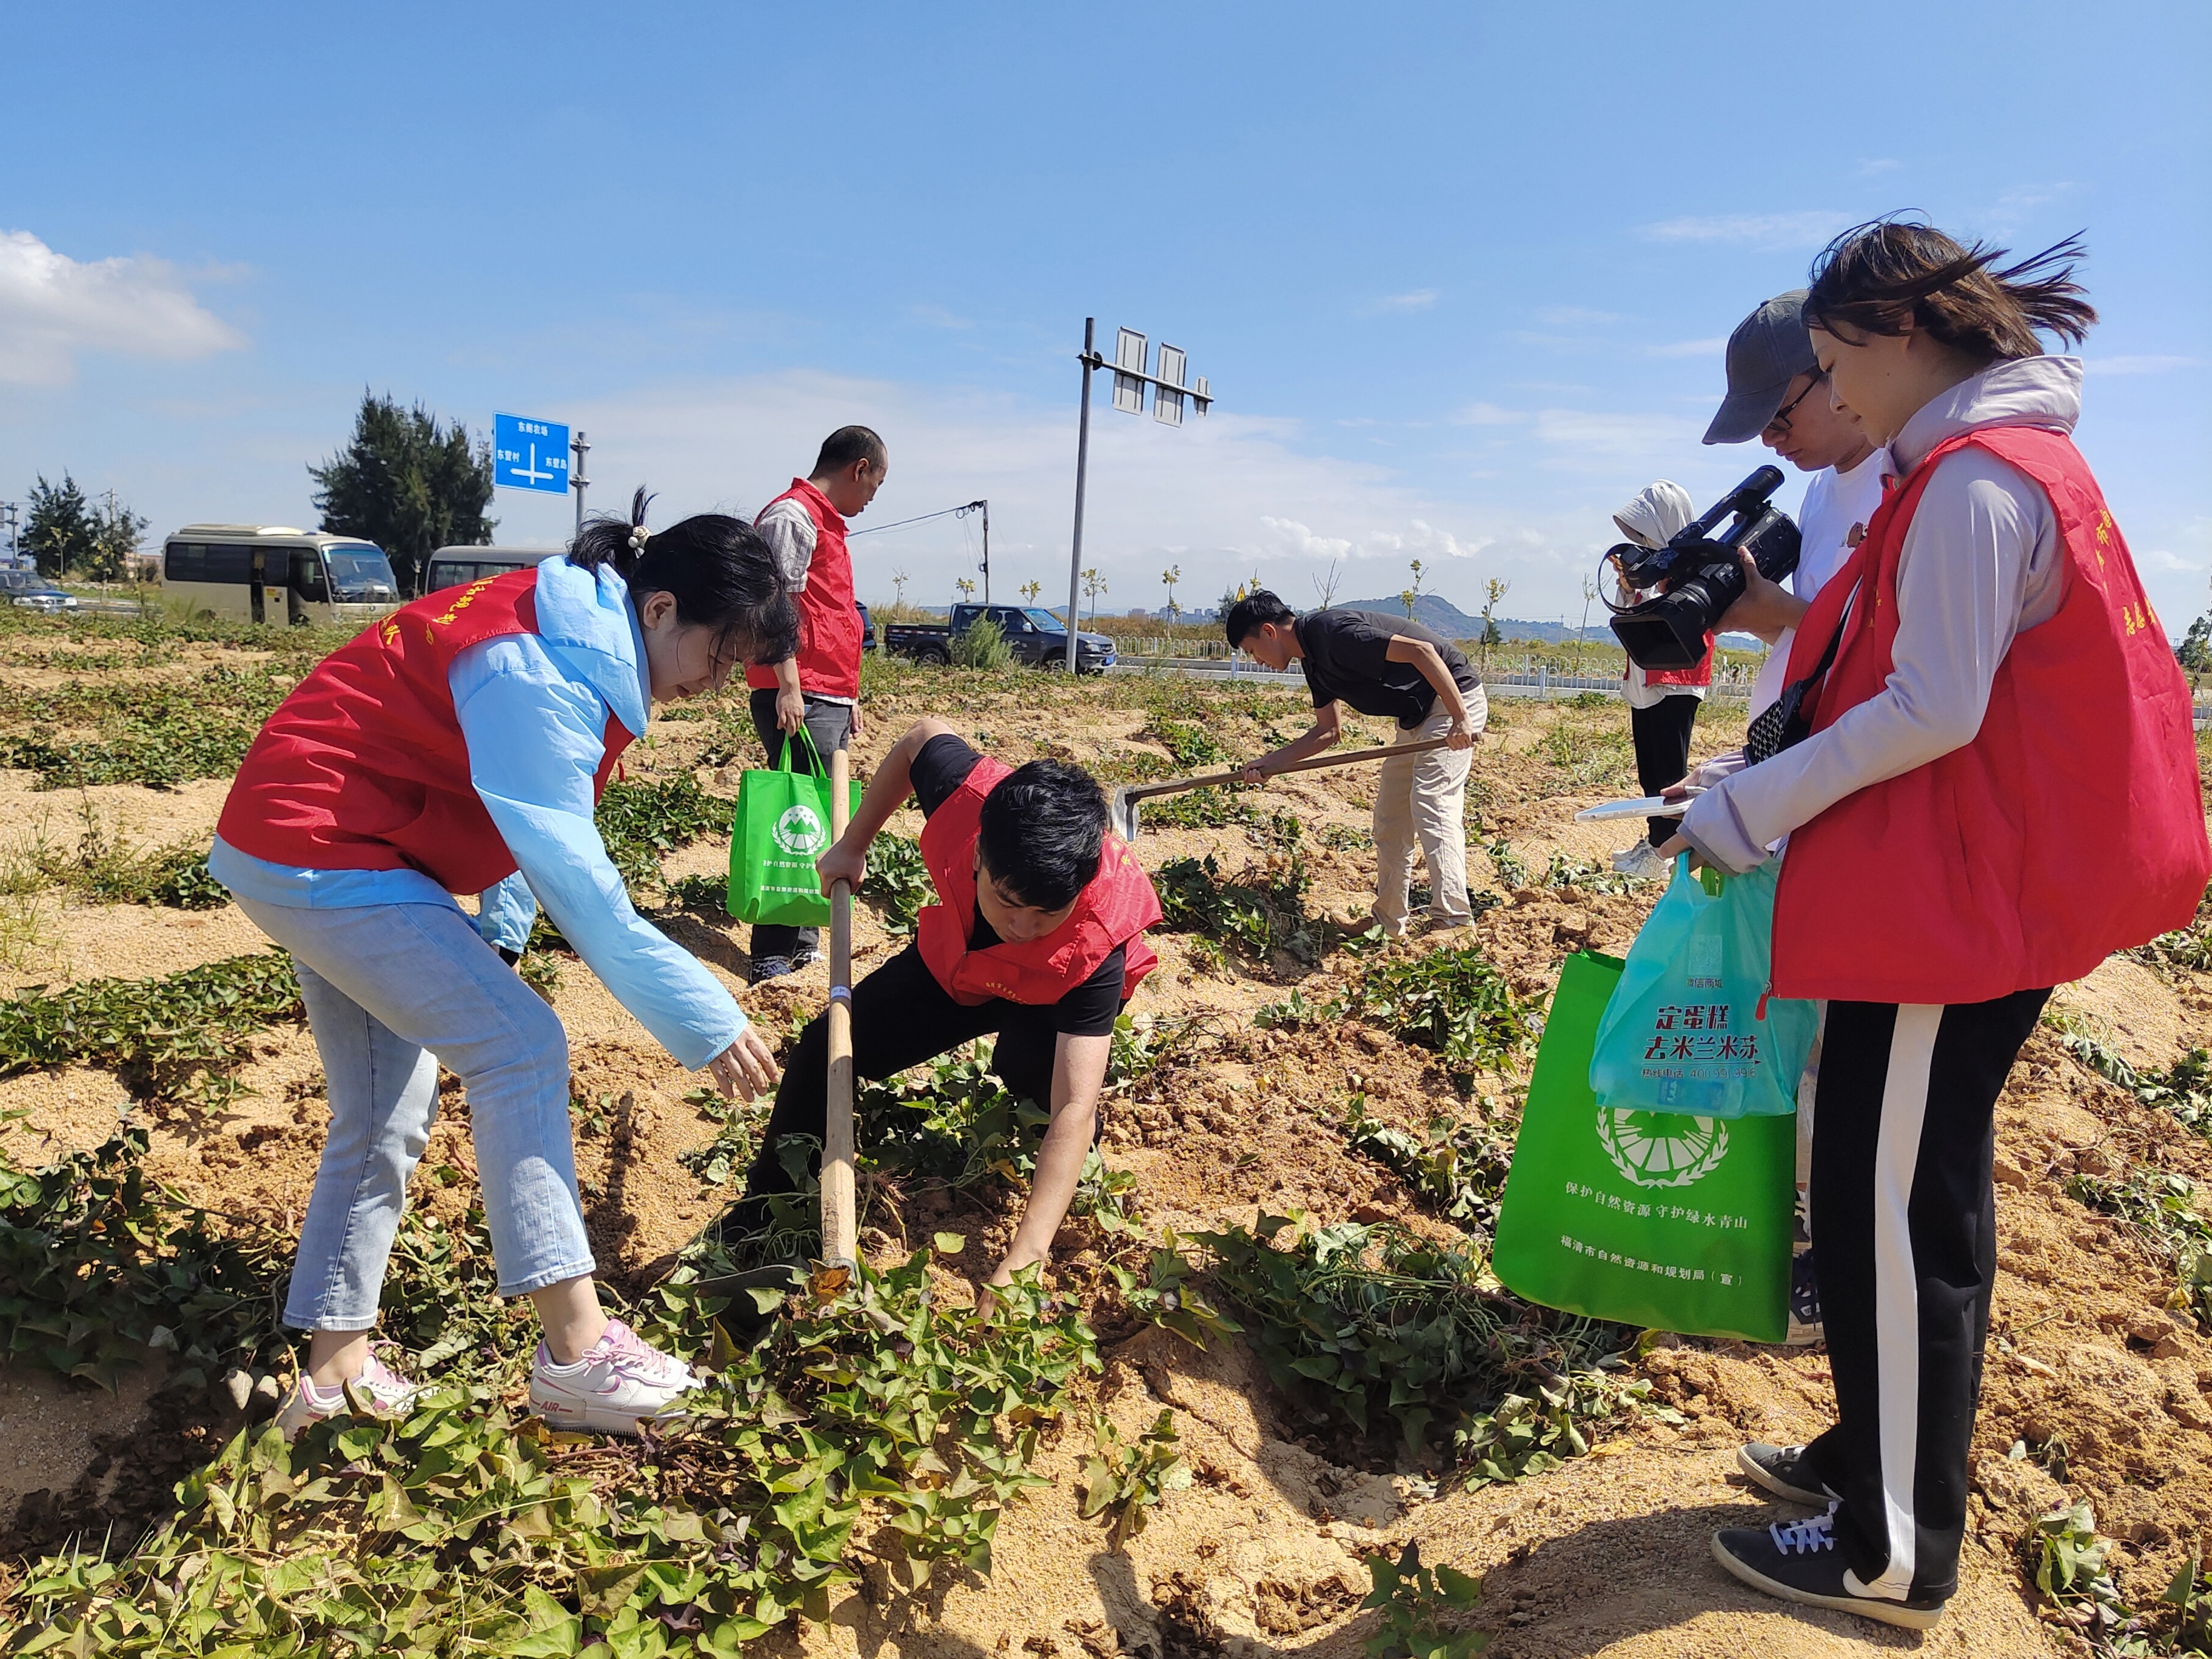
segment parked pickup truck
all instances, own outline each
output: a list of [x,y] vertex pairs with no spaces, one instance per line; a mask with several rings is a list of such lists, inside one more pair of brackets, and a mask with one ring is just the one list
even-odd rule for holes
[[[951,661],[952,641],[981,617],[995,621],[1018,661],[1049,669],[1065,666],[1067,641],[1066,630],[1060,618],[1044,608],[1013,605],[961,604],[952,607],[949,624],[886,624],[883,629],[884,651],[942,665]],[[1108,635],[1078,633],[1078,672],[1101,673],[1117,659],[1114,642]]]

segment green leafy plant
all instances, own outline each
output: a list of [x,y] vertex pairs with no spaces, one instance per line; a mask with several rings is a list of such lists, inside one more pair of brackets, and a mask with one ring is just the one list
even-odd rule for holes
[[1486,849],[1491,860],[1500,885],[1512,892],[1533,885],[1531,873],[1524,859],[1505,840],[1498,839],[1489,842]]
[[1421,1563],[1418,1540],[1409,1540],[1396,1562],[1379,1553],[1364,1557],[1372,1587],[1359,1608],[1381,1611],[1380,1626],[1364,1644],[1370,1659],[1467,1659],[1486,1648],[1491,1637],[1477,1631],[1454,1628],[1480,1602],[1482,1583],[1445,1564],[1430,1567]]
[[71,1153],[41,1169],[26,1171],[0,1159],[0,1357],[116,1389],[124,1371],[143,1363],[150,1348],[174,1353],[171,1386],[200,1386],[231,1367],[264,1368],[288,1348],[273,1299],[290,1257],[289,1244],[271,1230],[240,1229],[210,1212],[186,1204],[151,1181],[142,1168],[149,1139],[143,1127],[131,1124],[94,1150]]
[[2084,1499],[2057,1509],[2039,1518],[2022,1540],[2025,1565],[2035,1585],[2070,1625],[2096,1638],[2107,1638],[2123,1631],[2131,1621],[2109,1566],[2112,1540],[2099,1534],[2092,1505]]
[[887,931],[900,937],[915,933],[921,909],[935,901],[934,887],[916,840],[889,832],[878,834],[869,847],[862,893],[885,902],[884,924]]
[[1446,1115],[1433,1116],[1420,1136],[1369,1116],[1364,1095],[1356,1095],[1344,1127],[1348,1146],[1395,1172],[1438,1213],[1486,1236],[1492,1230],[1512,1156],[1512,1140],[1486,1122],[1470,1122]]
[[1014,667],[1014,653],[998,622],[988,616],[979,616],[950,641],[950,655],[953,666],[988,672],[1004,672]]
[[[986,1573],[1003,1508],[1040,1480],[1028,1472],[1046,1429],[1065,1412],[1073,1380],[1098,1365],[1095,1346],[1074,1310],[1043,1296],[1032,1271],[1000,1293],[1005,1311],[991,1321],[932,1305],[925,1252],[886,1272],[825,1270],[785,1298],[765,1340],[750,1351],[714,1340],[715,1374],[690,1398],[687,1425],[619,1452],[512,1419],[485,1383],[443,1383],[401,1419],[339,1416],[313,1425],[289,1446],[274,1428],[245,1432],[179,1489],[180,1513],[120,1562],[82,1552],[31,1564],[15,1595],[0,1651],[169,1659],[219,1652],[269,1654],[696,1655],[729,1659],[795,1614],[826,1618],[830,1591],[856,1578],[859,1538],[911,1590],[941,1561]],[[658,1314],[638,1316],[658,1336],[672,1323],[698,1345],[721,1304],[687,1279],[663,1288]]]
[[[0,693],[0,721],[13,735],[0,738],[0,764],[35,771],[41,790],[132,781],[164,789],[196,778],[228,776],[234,772],[261,725],[289,691],[291,682],[267,666],[242,669],[218,664],[193,678],[152,684],[115,683],[101,685],[76,680],[54,691]],[[88,731],[93,736],[64,738],[59,732]]]
[[1226,880],[1216,855],[1170,860],[1152,878],[1162,905],[1164,927],[1170,931],[1199,933],[1231,945],[1262,962],[1279,948],[1305,962],[1317,960],[1321,950],[1304,908],[1311,878],[1302,854],[1294,848],[1270,855]]
[[628,883],[659,882],[660,859],[705,836],[728,833],[735,802],[707,792],[688,771],[658,783],[611,782],[599,803],[595,821],[611,860]]
[[1619,1402],[1611,1382],[1596,1367],[1619,1346],[1615,1328],[1520,1303],[1485,1275],[1472,1257],[1419,1241],[1394,1228],[1345,1223],[1317,1227],[1305,1217],[1261,1215],[1256,1234],[1238,1226],[1193,1237],[1216,1254],[1212,1281],[1220,1297],[1245,1319],[1247,1332],[1277,1389],[1316,1420],[1340,1419],[1364,1435],[1385,1419],[1395,1420],[1408,1449],[1419,1451],[1437,1429],[1449,1430],[1454,1457],[1473,1483],[1506,1480],[1541,1470],[1589,1449],[1583,1425],[1610,1414]]
[[116,1067],[142,1099],[225,1101],[236,1092],[235,1067],[249,1054],[252,1033],[272,1024],[304,1017],[289,957],[270,952],[224,959],[154,980],[88,980],[47,995],[40,987],[0,1004],[0,1078],[76,1061]]
[[1535,1035],[1537,1023],[1522,1007],[1503,976],[1484,959],[1478,946],[1468,945],[1435,951],[1414,957],[1377,964],[1343,993],[1334,1012],[1365,1020],[1419,1045],[1431,1048],[1452,1064],[1469,1069],[1509,1066],[1527,1050]]
[[1635,877],[1610,870],[1594,860],[1581,860],[1554,851],[1543,877],[1543,885],[1556,889],[1574,888],[1594,893],[1625,894],[1649,884],[1650,878]]
[[1109,1261],[1108,1268],[1130,1309],[1149,1322],[1173,1331],[1203,1350],[1209,1339],[1241,1332],[1242,1325],[1215,1308],[1194,1282],[1199,1271],[1181,1250],[1176,1235],[1170,1230],[1164,1245],[1151,1249],[1145,1279],[1121,1262]]
[[1179,1436],[1171,1410],[1162,1409],[1154,1423],[1132,1445],[1102,1413],[1093,1416],[1094,1453],[1085,1462],[1079,1492],[1081,1516],[1085,1519],[1104,1518],[1108,1523],[1108,1547],[1117,1551],[1144,1530],[1151,1510],[1163,1501],[1167,1492],[1188,1488],[1193,1477],[1181,1457]]

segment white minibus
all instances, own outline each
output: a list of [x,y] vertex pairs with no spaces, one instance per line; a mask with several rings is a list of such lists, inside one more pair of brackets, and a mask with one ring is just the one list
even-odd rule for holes
[[525,568],[534,568],[539,562],[564,550],[559,547],[533,548],[489,545],[451,545],[437,549],[427,564],[422,592],[428,593]]
[[273,625],[363,626],[396,609],[400,601],[395,574],[382,549],[361,539],[283,526],[207,524],[185,526],[165,538],[161,574],[164,592],[185,603],[193,613]]

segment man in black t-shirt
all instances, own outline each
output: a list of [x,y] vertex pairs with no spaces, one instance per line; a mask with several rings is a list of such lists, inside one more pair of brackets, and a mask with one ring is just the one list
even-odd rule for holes
[[[875,771],[845,836],[817,861],[824,890],[840,878],[860,889],[870,843],[910,793],[929,823],[922,844],[941,902],[923,914],[915,943],[852,989],[854,1073],[866,1079],[883,1079],[981,1036],[997,1034],[991,1066],[1012,1095],[1049,1107],[1051,1120],[1037,1154],[1031,1196],[1010,1249],[989,1282],[1002,1285],[1018,1269],[1046,1260],[1097,1132],[1097,1108],[1117,1015],[1154,958],[1140,935],[1160,912],[1148,879],[1123,844],[1108,837],[1106,801],[1090,775],[1060,762],[1038,761],[1012,771],[981,755],[942,721],[927,718],[908,729]],[[763,1199],[794,1186],[777,1152],[784,1136],[823,1136],[826,1115],[827,1016],[808,1024],[790,1056],[743,1198],[717,1225],[724,1238],[759,1230],[768,1218]]]
[[1486,723],[1486,699],[1480,677],[1454,645],[1417,621],[1350,609],[1327,609],[1299,618],[1272,592],[1259,590],[1236,602],[1224,621],[1229,643],[1278,671],[1300,660],[1317,715],[1308,732],[1245,767],[1245,781],[1257,784],[1286,764],[1321,753],[1339,741],[1340,702],[1370,716],[1387,716],[1397,721],[1397,745],[1443,737],[1448,747],[1381,763],[1374,816],[1378,880],[1373,916],[1390,938],[1401,937],[1407,927],[1413,852],[1418,841],[1431,877],[1431,925],[1443,929],[1467,925],[1471,919],[1466,876],[1464,799],[1474,742]]

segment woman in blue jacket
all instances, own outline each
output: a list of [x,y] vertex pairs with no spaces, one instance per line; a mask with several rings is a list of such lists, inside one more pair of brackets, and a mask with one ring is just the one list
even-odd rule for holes
[[[744,1098],[774,1086],[774,1055],[726,990],[694,958],[638,916],[594,827],[593,807],[622,750],[646,729],[649,705],[717,690],[737,665],[790,655],[796,616],[769,550],[750,527],[726,515],[697,515],[657,534],[645,529],[641,491],[630,518],[587,524],[568,556],[414,602],[322,661],[271,717],[244,762],[222,816],[210,867],[258,926],[292,955],[329,1086],[331,1130],[305,1218],[284,1317],[313,1333],[301,1381],[279,1415],[288,1431],[345,1408],[348,1384],[378,1410],[403,1410],[416,1389],[369,1353],[388,1252],[435,1114],[440,1064],[461,1077],[501,1295],[530,1295],[544,1327],[530,1381],[532,1408],[560,1426],[625,1433],[667,1410],[692,1381],[689,1368],[601,1313],[573,1164],[567,1042],[557,1018],[512,969],[540,903],[572,947],[674,1058]],[[478,890],[484,901],[472,921],[452,895]]]

